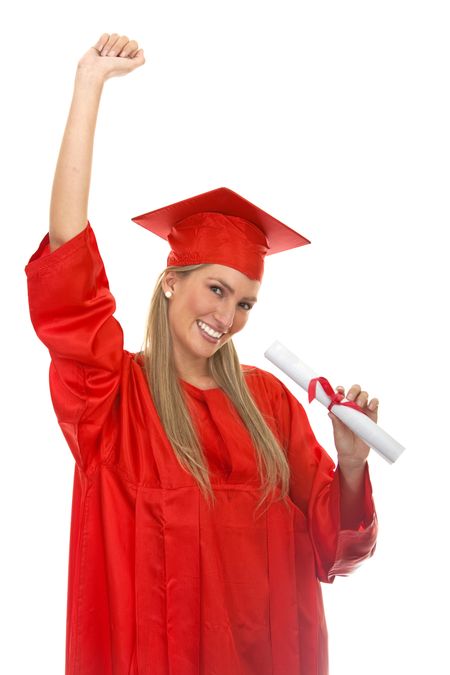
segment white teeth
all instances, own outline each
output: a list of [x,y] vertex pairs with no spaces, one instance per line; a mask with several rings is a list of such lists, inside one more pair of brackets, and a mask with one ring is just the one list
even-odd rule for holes
[[203,322],[201,321],[197,321],[198,324],[201,329],[209,335],[215,338],[219,338],[224,334],[213,330],[213,329]]

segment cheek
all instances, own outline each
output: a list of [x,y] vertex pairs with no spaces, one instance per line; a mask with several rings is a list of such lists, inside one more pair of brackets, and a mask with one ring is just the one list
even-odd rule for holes
[[196,292],[192,292],[186,299],[184,306],[186,313],[196,316],[200,316],[210,310],[210,308],[214,306],[214,297],[211,298],[206,292],[201,290],[197,290]]
[[179,295],[174,302],[170,301],[169,310],[169,316],[174,323],[185,321],[187,318],[197,314],[199,309],[199,303],[197,298],[191,294],[187,294],[184,296]]
[[245,326],[249,318],[249,314],[247,312],[241,313],[240,311],[238,315],[238,312],[235,317],[235,319],[233,323],[232,334],[234,334],[242,330]]

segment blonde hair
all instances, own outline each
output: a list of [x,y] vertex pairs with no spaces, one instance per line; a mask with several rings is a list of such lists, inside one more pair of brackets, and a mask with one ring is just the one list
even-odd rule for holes
[[[173,266],[164,270],[158,277],[150,304],[143,347],[144,370],[157,412],[177,458],[182,467],[196,479],[206,499],[214,503],[216,499],[211,484],[205,456],[193,424],[176,371],[173,355],[171,335],[167,312],[167,301],[162,290],[162,281],[169,270],[185,275],[205,265]],[[281,482],[279,499],[285,501],[289,490],[290,470],[284,451],[275,437],[255,403],[245,381],[235,347],[230,339],[208,359],[210,374],[219,387],[226,393],[249,432],[256,450],[261,486],[264,493],[256,508],[260,506]]]

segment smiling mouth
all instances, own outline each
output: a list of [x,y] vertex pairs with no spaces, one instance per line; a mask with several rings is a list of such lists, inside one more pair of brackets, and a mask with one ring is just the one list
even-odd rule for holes
[[197,324],[203,333],[204,333],[211,338],[217,341],[225,334],[214,330],[207,324],[199,320],[197,320]]

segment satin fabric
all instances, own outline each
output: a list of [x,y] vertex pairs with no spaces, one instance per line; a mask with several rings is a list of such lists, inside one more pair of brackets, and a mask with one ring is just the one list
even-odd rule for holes
[[240,217],[211,212],[202,212],[193,214],[174,224],[167,238],[172,250],[169,255],[167,261],[168,266],[197,264],[202,263],[213,263],[232,267],[240,271],[251,279],[262,281],[264,269],[264,258],[269,248],[269,243],[263,231],[253,223]]
[[225,187],[220,187],[159,208],[132,218],[132,220],[149,231],[167,240],[171,247],[167,262],[167,266],[207,263],[221,264],[237,269],[252,279],[261,280],[264,272],[264,257],[311,243],[307,238],[295,231],[237,193]]
[[256,457],[251,439],[226,395],[219,388],[203,391],[186,382],[181,383],[207,458],[217,504],[210,509],[191,475],[178,462],[158,418],[143,371],[141,355],[124,350],[122,328],[113,315],[116,307],[90,221],[83,231],[50,254],[48,233],[26,266],[30,314],[34,330],[50,352],[49,386],[56,417],[75,460],[69,561],[67,611],[66,675],[326,675],[328,671],[327,631],[319,582],[331,583],[336,575],[347,575],[375,551],[377,522],[368,470],[365,475],[364,518],[355,530],[340,530],[340,473],[314,436],[303,407],[280,380],[264,370],[243,366],[247,384],[270,427],[286,445],[291,477],[288,507],[277,501],[262,515],[253,513],[260,496]]

